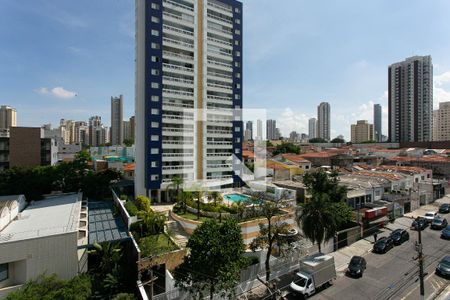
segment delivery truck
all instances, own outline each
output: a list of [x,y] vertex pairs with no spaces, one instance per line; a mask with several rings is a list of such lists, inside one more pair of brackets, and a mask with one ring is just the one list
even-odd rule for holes
[[325,255],[321,253],[317,253],[301,259],[300,263],[299,270],[296,274],[294,279],[290,285],[292,292],[296,294],[302,294],[305,298],[312,295],[317,292],[318,289],[323,286],[331,285],[336,278],[336,272],[335,268],[334,257],[330,255]]

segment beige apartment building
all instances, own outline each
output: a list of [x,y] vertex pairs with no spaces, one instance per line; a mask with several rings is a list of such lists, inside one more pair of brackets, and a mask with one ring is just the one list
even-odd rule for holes
[[17,112],[15,108],[9,106],[3,105],[1,106],[0,107],[0,129],[10,129],[8,128],[13,127],[17,126]]
[[358,120],[356,124],[352,124],[351,127],[351,142],[354,143],[360,143],[374,140],[374,128],[373,124],[369,124],[367,120]]
[[440,102],[439,105],[439,109],[434,111],[433,114],[434,123],[433,126],[433,141],[450,141],[450,102]]

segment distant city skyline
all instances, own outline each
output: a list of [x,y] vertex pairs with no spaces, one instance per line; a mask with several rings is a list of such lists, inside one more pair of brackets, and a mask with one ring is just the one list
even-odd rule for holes
[[[330,138],[342,134],[349,140],[349,126],[361,118],[373,122],[373,103],[382,104],[383,134],[387,136],[387,67],[392,63],[414,55],[432,55],[434,64],[434,108],[438,108],[439,102],[450,101],[450,41],[442,37],[449,36],[450,2],[430,4],[422,1],[379,1],[370,4],[354,0],[344,3],[288,1],[281,6],[275,2],[264,0],[244,0],[243,11],[248,13],[244,21],[244,56],[248,57],[244,64],[243,78],[244,82],[243,108],[267,108],[269,118],[276,120],[283,136],[288,136],[291,131],[308,132],[308,119],[316,116],[316,107],[323,98],[333,107]],[[110,125],[110,96],[124,94],[124,120],[134,115],[134,1],[111,2],[106,0],[49,2],[42,0],[31,1],[24,5],[19,1],[3,0],[0,15],[0,65],[0,104],[16,107],[18,126],[38,126],[49,123],[57,127],[61,118],[87,121],[92,114],[102,115],[103,124]],[[433,16],[432,22],[410,22],[411,19],[420,19],[424,14]],[[383,24],[378,18],[383,14]],[[273,42],[266,42],[269,35]],[[390,45],[388,52],[384,45]]]

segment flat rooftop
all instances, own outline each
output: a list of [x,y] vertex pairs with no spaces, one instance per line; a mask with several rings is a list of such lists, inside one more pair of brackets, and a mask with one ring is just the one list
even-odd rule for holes
[[127,227],[122,220],[119,214],[115,214],[112,201],[99,201],[89,200],[88,203],[89,225],[89,245],[96,243],[118,241],[129,238]]
[[64,195],[55,196],[36,201],[28,206],[21,212],[19,217],[6,226],[0,233],[0,244],[17,241],[67,233],[78,231],[78,226],[81,208],[81,194],[66,194]]

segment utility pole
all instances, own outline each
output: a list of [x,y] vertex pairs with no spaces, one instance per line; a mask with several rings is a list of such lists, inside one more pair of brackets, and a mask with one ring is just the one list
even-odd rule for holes
[[420,299],[424,300],[424,293],[425,295],[424,288],[424,279],[423,260],[423,251],[422,253],[423,248],[421,238],[421,232],[422,230],[419,226],[418,229],[418,242],[416,246],[417,246],[418,255],[419,265],[419,270],[420,290]]

